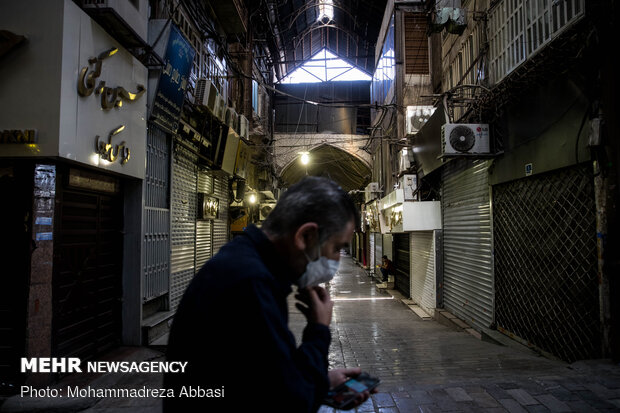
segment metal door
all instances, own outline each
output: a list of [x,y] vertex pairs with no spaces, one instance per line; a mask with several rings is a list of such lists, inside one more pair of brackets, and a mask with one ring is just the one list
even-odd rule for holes
[[488,175],[489,161],[459,159],[448,163],[443,171],[442,198],[444,246],[444,307],[474,326],[483,327],[490,327],[494,320],[494,299],[491,214]]
[[395,269],[395,288],[399,291],[406,297],[410,297],[410,237],[409,233],[405,233],[401,234],[393,234],[393,254],[394,258],[393,262]]
[[53,342],[54,354],[60,357],[78,357],[84,359],[92,358],[114,346],[119,345],[121,340],[122,257],[123,253],[123,205],[121,196],[81,190],[62,188],[58,211],[59,223],[56,227],[55,256],[53,288]]
[[147,160],[144,184],[144,214],[143,218],[144,226],[143,253],[143,301],[147,301],[168,293],[170,281],[170,213],[169,202],[170,180],[170,140],[166,133],[155,127],[150,127],[147,136]]

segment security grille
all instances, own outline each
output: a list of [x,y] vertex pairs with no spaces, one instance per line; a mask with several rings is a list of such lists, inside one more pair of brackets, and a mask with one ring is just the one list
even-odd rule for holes
[[155,127],[151,127],[148,132],[147,141],[147,160],[145,178],[144,200],[145,204],[143,217],[144,223],[143,256],[143,301],[147,301],[167,293],[169,289],[170,263],[170,211],[169,207],[170,173],[170,145],[168,137],[164,132]]
[[540,50],[573,23],[580,19],[584,14],[585,0],[502,0],[489,11],[490,72],[492,84],[500,81],[508,74],[531,56]]
[[173,163],[171,209],[172,220],[171,225],[172,232],[171,237],[171,266],[170,309],[175,311],[187,286],[195,274],[195,252],[196,230],[197,200],[197,156],[177,143],[175,150]]
[[499,185],[493,188],[496,291],[496,320],[499,329],[513,334],[542,349],[570,362],[581,359],[600,357],[600,333],[597,272],[596,225],[592,178],[588,166],[578,166]]
[[395,268],[395,288],[399,291],[406,297],[410,297],[410,235],[408,232],[403,234],[394,234],[393,243],[393,249],[394,259],[393,263]]

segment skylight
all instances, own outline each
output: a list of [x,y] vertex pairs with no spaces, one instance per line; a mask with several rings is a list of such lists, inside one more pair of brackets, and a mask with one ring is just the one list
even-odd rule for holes
[[333,0],[319,0],[318,7],[318,16],[317,21],[323,20],[327,23],[333,19]]
[[325,49],[323,49],[312,57],[303,65],[285,77],[281,82],[287,84],[306,83],[310,83],[332,81],[357,81],[359,80],[370,81],[371,77],[365,73],[351,65]]

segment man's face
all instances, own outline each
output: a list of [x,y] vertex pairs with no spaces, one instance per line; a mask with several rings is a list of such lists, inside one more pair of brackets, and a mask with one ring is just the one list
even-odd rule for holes
[[351,219],[347,224],[343,230],[335,234],[334,234],[323,243],[321,251],[321,255],[329,259],[338,261],[340,257],[340,251],[348,246],[353,235],[355,228],[354,222]]

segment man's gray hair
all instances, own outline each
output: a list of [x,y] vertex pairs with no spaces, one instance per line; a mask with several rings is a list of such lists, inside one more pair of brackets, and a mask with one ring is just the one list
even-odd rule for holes
[[303,224],[309,222],[317,222],[319,229],[319,239],[321,243],[333,235],[343,230],[348,222],[352,220],[356,228],[359,226],[360,217],[355,205],[349,195],[333,181],[323,177],[307,177],[292,186],[282,194],[275,207],[264,222],[262,228],[269,233],[278,236],[282,236],[293,233]]

